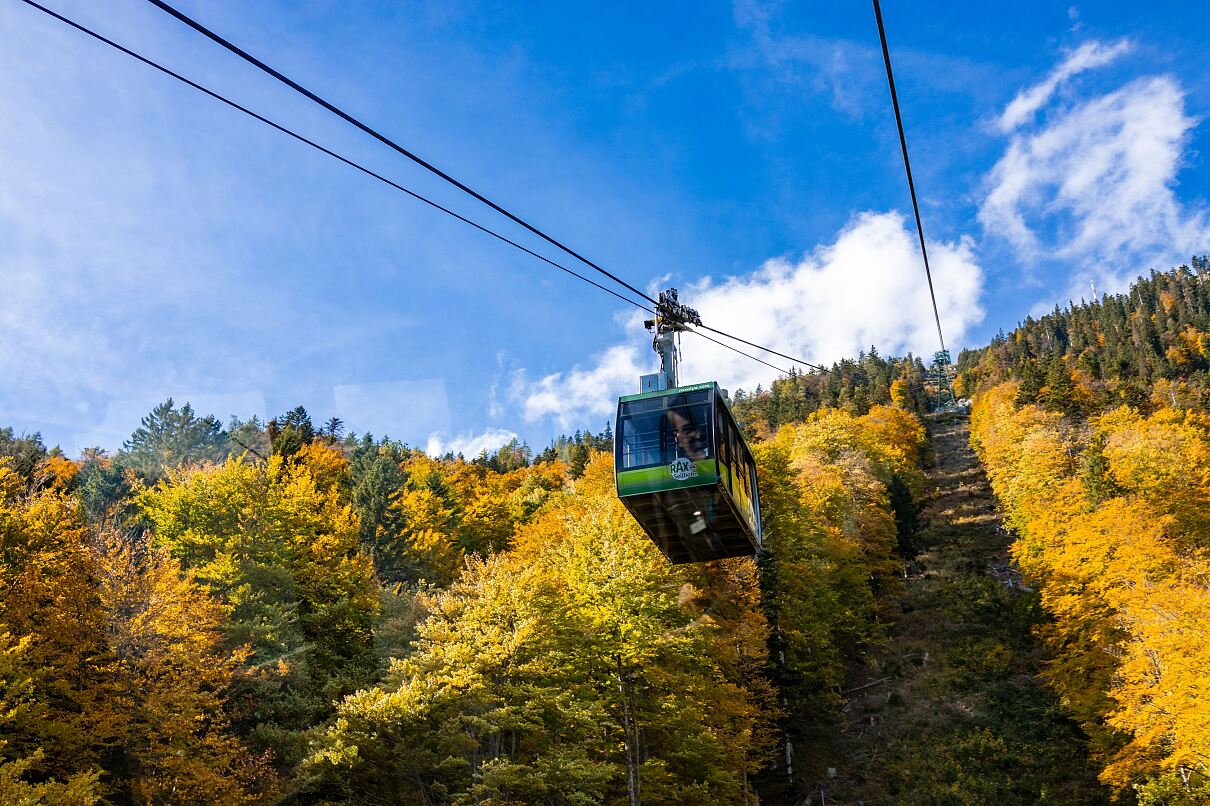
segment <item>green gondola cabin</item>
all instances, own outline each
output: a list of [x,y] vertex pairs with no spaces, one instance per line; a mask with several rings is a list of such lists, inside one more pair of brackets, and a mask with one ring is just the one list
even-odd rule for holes
[[754,555],[761,549],[760,511],[755,460],[717,383],[710,382],[620,397],[615,432],[615,465],[617,492],[621,500],[672,564]]

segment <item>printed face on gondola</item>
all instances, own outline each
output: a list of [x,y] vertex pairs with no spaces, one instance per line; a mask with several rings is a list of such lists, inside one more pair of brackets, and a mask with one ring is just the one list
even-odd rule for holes
[[708,451],[700,429],[692,420],[675,410],[670,409],[666,413],[671,432],[676,442],[678,449],[688,458],[694,461],[707,458]]

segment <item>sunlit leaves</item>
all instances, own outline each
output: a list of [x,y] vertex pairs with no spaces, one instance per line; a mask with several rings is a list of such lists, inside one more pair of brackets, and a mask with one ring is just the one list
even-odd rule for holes
[[[1043,632],[1054,655],[1047,675],[1091,735],[1105,765],[1103,779],[1121,788],[1154,778],[1164,770],[1184,770],[1188,787],[1203,785],[1210,758],[1210,713],[1204,702],[1210,679],[1210,562],[1206,555],[1210,497],[1210,429],[1203,414],[1162,409],[1147,417],[1125,407],[1091,420],[1088,431],[1077,430],[1032,406],[1013,408],[1014,387],[1005,384],[979,397],[974,414],[977,443],[1000,501],[1020,536],[1013,550],[1024,571],[1041,586],[1043,605],[1055,619]],[[1157,793],[1162,786],[1139,783]],[[1116,742],[1108,728],[1120,732]]]
[[139,507],[151,525],[155,545],[166,549],[230,610],[222,626],[230,646],[250,645],[251,653],[242,699],[241,722],[255,724],[280,754],[291,754],[286,733],[307,727],[326,712],[332,699],[368,681],[377,667],[371,626],[380,601],[371,563],[359,550],[359,523],[350,505],[344,502],[338,481],[344,470],[341,458],[323,447],[300,449],[291,461],[276,455],[262,465],[236,460],[171,473],[168,480],[138,495]]
[[650,800],[730,803],[742,797],[744,771],[755,771],[768,747],[761,712],[769,695],[747,677],[758,667],[766,634],[751,592],[740,596],[734,586],[752,585],[751,563],[745,579],[715,572],[691,581],[693,573],[671,569],[614,496],[611,463],[602,455],[588,465],[575,490],[520,531],[514,550],[485,560],[471,559],[449,590],[432,596],[414,653],[395,665],[387,685],[349,697],[309,761],[309,772],[350,796],[374,803],[419,796],[419,790],[441,792],[453,803],[511,799],[555,803],[592,803],[626,796],[627,788],[638,787]]
[[879,598],[889,602],[898,580],[897,529],[889,492],[895,481],[918,494],[924,483],[918,464],[925,440],[924,429],[914,415],[900,408],[874,406],[861,418],[839,410],[819,410],[803,424],[784,426],[772,440],[755,445],[760,477],[766,548],[763,583],[766,609],[774,628],[774,667],[793,717],[789,723],[797,729],[819,722],[841,703],[837,693],[848,666],[864,644],[878,639]]

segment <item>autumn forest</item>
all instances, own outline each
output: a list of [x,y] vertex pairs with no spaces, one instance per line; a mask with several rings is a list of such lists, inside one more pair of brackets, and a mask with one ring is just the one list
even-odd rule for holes
[[733,406],[757,460],[765,545],[759,557],[671,566],[615,496],[611,425],[592,423],[538,451],[519,441],[476,457],[435,456],[298,407],[270,420],[221,420],[172,399],[150,411],[120,450],[69,456],[32,435],[0,427],[0,802],[28,804],[474,804],[1041,803],[1194,804],[1210,802],[1210,399],[1210,265],[1203,259],[1139,279],[1127,293],[1072,303],[964,354],[942,382],[918,356],[862,355],[734,395]]

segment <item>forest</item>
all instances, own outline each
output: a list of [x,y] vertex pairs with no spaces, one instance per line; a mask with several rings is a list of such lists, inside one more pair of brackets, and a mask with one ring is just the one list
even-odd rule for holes
[[[873,349],[822,372],[790,375],[733,400],[757,459],[765,540],[761,556],[671,567],[615,497],[610,427],[558,438],[537,454],[520,441],[477,457],[431,456],[397,441],[349,432],[335,417],[317,425],[302,406],[267,421],[220,421],[169,399],[149,413],[120,449],[67,457],[35,436],[0,430],[0,802],[30,804],[274,803],[455,804],[819,803],[806,781],[833,775],[828,759],[852,750],[852,704],[889,678],[862,677],[899,637],[912,579],[921,507],[931,494],[928,424],[937,421],[920,358],[884,359]],[[1060,802],[1077,790],[1085,803],[1193,804],[1210,801],[1210,713],[1204,702],[1210,608],[1210,416],[1205,389],[1210,357],[1210,272],[1204,261],[1141,279],[1128,293],[1057,311],[961,356],[954,392],[974,399],[970,434],[1013,542],[1005,579],[916,588],[979,628],[1019,631],[999,641],[963,638],[984,655],[944,660],[947,686],[981,664],[999,669],[992,684],[1039,689],[1047,727],[1013,725],[1037,735],[1010,756],[985,720],[963,733],[922,731],[881,774],[910,802],[913,785],[924,803]],[[1060,734],[1076,742],[1101,783],[1082,780],[1047,743]],[[1000,790],[971,779],[981,770],[1005,778]]]
[[1065,709],[1086,733],[1090,757],[1119,796],[1145,804],[1193,804],[1210,802],[1210,710],[1205,702],[1206,670],[1210,668],[1210,552],[1210,371],[1210,269],[1204,256],[1183,267],[1141,278],[1126,292],[1029,321],[983,350],[964,353],[958,393],[973,394],[972,441],[985,466],[1006,522],[1017,537],[1011,552],[1024,577],[1037,588],[1049,620],[1037,630],[1047,654],[1044,680],[1060,694]]
[[1015,405],[1021,387],[1015,382],[1007,382],[977,395],[972,432],[1007,520],[1017,535],[1012,554],[1026,578],[1040,589],[1041,603],[1052,619],[1039,630],[1048,658],[1043,678],[1060,693],[1065,707],[1086,733],[1091,757],[1101,768],[1101,779],[1119,789],[1135,789],[1141,803],[1203,803],[1210,799],[1206,765],[1210,758],[1210,721],[1203,696],[1210,654],[1206,633],[1210,609],[1207,529],[1210,512],[1210,416],[1205,413],[1164,407],[1147,416],[1125,406],[1083,421],[1069,421],[1034,404]]
[[986,348],[961,352],[954,392],[963,397],[1004,381],[1015,380],[1020,384],[1020,403],[1038,403],[1050,410],[1073,415],[1094,414],[1122,404],[1143,412],[1162,407],[1205,410],[1210,406],[1210,291],[1206,279],[1210,274],[1210,257],[1194,257],[1189,265],[1139,278],[1126,293],[1110,295],[1055,311],[1036,320],[1029,317],[1009,335],[1000,335]]
[[863,414],[823,408],[756,444],[769,549],[762,558],[671,567],[616,499],[605,438],[586,433],[560,440],[534,459],[523,444],[473,459],[432,457],[391,440],[347,433],[336,419],[317,427],[301,406],[268,422],[222,422],[166,400],[113,455],[95,449],[74,460],[30,437],[0,430],[1,697],[0,801],[24,803],[731,803],[775,799],[788,785],[786,743],[835,717],[846,668],[879,634],[898,579],[896,549],[912,496],[922,494],[920,419],[902,407],[873,405]]
[[822,367],[800,373],[793,367],[787,376],[775,379],[767,391],[758,386],[751,394],[741,389],[736,391],[733,408],[749,439],[764,439],[774,434],[782,424],[801,422],[818,408],[837,408],[859,415],[865,414],[873,405],[895,405],[922,417],[930,409],[926,368],[920,357],[883,358],[872,345],[868,352],[862,352],[856,360],[844,359],[827,368]]

